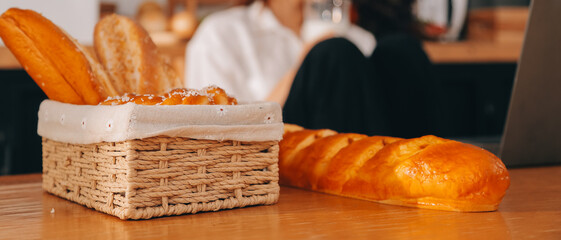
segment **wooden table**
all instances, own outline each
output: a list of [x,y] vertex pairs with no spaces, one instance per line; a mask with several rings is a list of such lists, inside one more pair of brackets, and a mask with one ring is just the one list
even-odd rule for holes
[[136,221],[125,221],[81,206],[41,191],[41,179],[39,174],[0,177],[0,239],[168,239],[374,239],[378,237],[401,239],[561,239],[561,166],[510,170],[512,183],[498,211],[483,213],[462,213],[420,209],[386,205],[290,188],[282,186],[280,202],[276,205],[255,207]]
[[468,41],[452,42],[424,42],[424,49],[430,59],[433,63],[513,63],[518,62],[522,47],[522,41],[516,41],[501,43],[490,41],[484,41],[466,40]]

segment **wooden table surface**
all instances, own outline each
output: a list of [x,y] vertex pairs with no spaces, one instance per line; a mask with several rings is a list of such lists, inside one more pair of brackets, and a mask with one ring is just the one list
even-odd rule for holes
[[517,63],[522,49],[522,42],[520,38],[520,41],[515,41],[502,43],[498,43],[491,41],[471,41],[449,42],[424,42],[424,49],[432,62],[437,64],[440,63],[446,64],[451,63]]
[[497,212],[462,213],[420,209],[386,205],[285,187],[281,187],[281,196],[278,204],[222,211],[135,221],[127,221],[92,210],[43,192],[41,188],[41,178],[39,174],[0,177],[0,239],[169,239],[366,239],[373,239],[378,237],[400,239],[561,239],[561,166],[510,170],[511,186]]

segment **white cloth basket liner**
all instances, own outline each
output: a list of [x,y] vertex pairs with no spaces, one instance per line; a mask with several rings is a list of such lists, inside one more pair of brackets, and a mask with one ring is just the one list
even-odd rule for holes
[[158,136],[181,137],[210,140],[261,141],[281,140],[283,133],[282,111],[279,104],[272,102],[263,102],[233,105],[139,105],[132,103],[114,106],[96,105],[77,105],[62,103],[50,100],[46,100],[41,103],[38,115],[39,119],[37,131],[40,136],[57,141],[75,144],[87,144],[103,142],[114,142]]

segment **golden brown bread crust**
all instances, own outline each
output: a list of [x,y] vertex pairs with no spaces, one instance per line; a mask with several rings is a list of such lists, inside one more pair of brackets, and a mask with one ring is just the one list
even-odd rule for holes
[[291,132],[299,131],[304,130],[304,128],[298,125],[285,123],[284,126],[284,134]]
[[[324,129],[319,130],[304,130],[300,131],[290,132],[284,135],[284,136],[281,142],[285,144],[279,144],[279,159],[284,161],[279,161],[279,165],[280,183],[283,184],[290,185],[287,181],[291,180],[290,174],[295,174],[291,170],[293,161],[296,154],[313,143],[318,139],[329,136],[337,134],[337,132],[330,130]],[[288,174],[284,177],[283,174]]]
[[211,102],[213,102],[213,104],[220,105],[233,105],[237,104],[237,100],[234,98],[227,95],[226,93],[223,89],[216,86],[211,86],[201,89],[211,98]]
[[328,166],[326,173],[321,177],[318,183],[318,188],[325,192],[335,194],[340,194],[344,185],[351,177],[355,176],[357,171],[380,150],[387,145],[396,141],[401,140],[401,138],[378,136],[371,136],[373,137],[368,137],[355,142],[347,147],[340,150],[333,158]]
[[0,16],[0,36],[3,39],[4,43],[11,51],[30,76],[49,98],[57,101],[75,104],[84,104],[83,100],[70,85],[53,65],[49,63],[49,60],[38,50],[33,42],[19,28],[14,26],[12,21]]
[[361,168],[355,177],[346,183],[342,191],[342,195],[351,195],[366,199],[435,209],[459,211],[489,211],[496,210],[510,183],[509,176],[505,166],[497,157],[485,150],[471,145],[432,136],[425,136],[420,138],[399,141],[387,146]]
[[[127,93],[150,94],[162,94],[169,90],[180,87],[182,83],[169,64],[164,61],[158,54],[156,47],[144,29],[126,17],[114,15],[105,18],[96,25],[94,43],[96,52],[101,58],[104,64],[110,71],[111,77],[100,63],[88,51],[69,35],[50,21],[34,11],[11,8],[0,17],[0,35],[8,47],[14,54],[24,68],[50,99],[62,102],[76,104],[89,104],[94,105],[109,97],[121,96]],[[220,92],[216,92],[212,97],[211,101],[222,103],[232,102],[232,99],[226,98]],[[139,95],[136,100],[145,103],[155,102],[154,99],[144,99]],[[195,104],[206,99],[201,98],[189,104]],[[222,89],[210,89],[214,92]]]
[[339,150],[344,148],[353,142],[366,137],[366,135],[356,134],[338,134],[324,137],[316,140],[312,144],[298,152],[294,157],[290,165],[285,166],[285,171],[292,172],[295,174],[290,179],[289,184],[293,186],[315,190],[317,190],[318,179],[327,172],[327,168],[333,156],[339,152]]
[[134,103],[142,105],[237,105],[237,101],[235,98],[228,96],[224,90],[215,86],[211,86],[200,90],[180,88],[172,90],[162,96],[151,94],[134,94],[128,93],[121,96],[109,98],[99,104],[104,105],[120,105],[128,103]]
[[111,79],[107,73],[104,68],[92,54],[84,47],[75,40],[76,39],[70,38],[75,44],[80,51],[84,54],[84,56],[90,64],[92,71],[92,76],[91,80],[96,82],[97,91],[101,93],[102,100],[108,97],[112,97],[120,95],[116,90]]
[[[328,193],[390,204],[453,211],[492,211],[496,210],[510,184],[508,172],[501,160],[487,151],[471,145],[432,136],[427,136],[411,139],[402,139],[387,137],[371,137],[352,142],[344,148],[335,140],[339,134],[307,141],[305,145],[310,147],[295,149],[300,143],[294,136],[304,133],[309,135],[311,130],[287,132],[280,144],[279,167],[282,184],[315,190]],[[306,181],[318,178],[319,173],[319,180],[316,186]],[[309,162],[316,162],[316,158],[328,166],[320,164],[309,164]],[[282,152],[290,149],[289,154]],[[299,165],[304,167],[286,167]]]
[[125,93],[148,94],[162,94],[174,88],[182,87],[180,80],[171,67],[159,54],[156,46],[146,31],[134,21],[126,17],[113,14],[102,18],[96,25],[94,33],[94,47],[98,57],[109,74],[119,96]]
[[80,45],[75,42],[72,38],[50,21],[34,11],[11,8],[0,17],[0,35],[8,47],[13,53],[24,68],[47,95],[51,99],[63,102],[78,104],[97,104],[108,95],[98,83],[97,77],[104,72],[98,73],[94,65],[98,63],[87,58]]

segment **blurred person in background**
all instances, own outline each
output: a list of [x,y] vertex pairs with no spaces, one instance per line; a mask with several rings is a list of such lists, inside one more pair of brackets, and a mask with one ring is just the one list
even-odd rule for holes
[[435,134],[438,109],[436,99],[437,93],[431,74],[432,65],[423,49],[420,39],[424,37],[422,25],[418,22],[412,10],[414,0],[353,0],[353,5],[357,18],[357,24],[372,33],[376,37],[377,45],[370,57],[365,57],[354,44],[343,38],[335,38],[326,40],[313,47],[304,60],[295,78],[280,82],[277,93],[280,99],[286,99],[283,110],[283,122],[297,124],[310,129],[328,128],[341,132],[353,132],[371,135],[387,135],[401,137],[416,137],[428,134]]
[[[301,35],[303,20],[303,12],[304,0],[264,0],[262,1],[250,1],[244,6],[235,7],[212,14],[204,19],[193,37],[188,44],[186,52],[185,85],[190,88],[201,88],[211,85],[218,85],[242,102],[271,100],[283,104],[290,87],[289,86],[308,51],[318,40],[305,42]],[[370,55],[375,45],[375,40],[370,32],[356,26],[352,24],[344,36],[360,49],[366,55]]]

